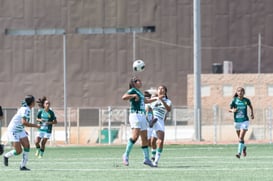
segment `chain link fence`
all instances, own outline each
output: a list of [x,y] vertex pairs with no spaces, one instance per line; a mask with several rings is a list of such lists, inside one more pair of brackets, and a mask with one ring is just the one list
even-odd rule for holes
[[[128,120],[129,116],[128,107],[112,107],[97,107],[75,108],[69,107],[67,110],[67,124],[65,124],[63,108],[52,108],[56,115],[59,124],[54,125],[52,136],[49,142],[50,145],[65,144],[67,139],[69,144],[126,144],[131,134],[130,126]],[[204,141],[213,143],[238,141],[237,140],[233,124],[233,114],[229,113],[227,109],[216,105],[210,108],[202,108],[202,126],[201,130],[202,140]],[[173,107],[172,111],[167,116],[165,130],[165,143],[179,143],[189,141],[194,141],[195,136],[194,119],[194,109],[187,107]],[[272,143],[272,106],[265,109],[255,109],[255,119],[250,121],[250,127],[246,139]],[[1,121],[1,139],[6,145],[8,141],[5,133],[8,125],[13,116],[16,112],[18,108],[3,108],[4,117]],[[25,128],[28,132],[31,143],[34,144],[34,140],[36,135],[37,129],[35,128]],[[32,122],[35,123],[35,116],[37,113],[37,109],[33,109]],[[67,125],[67,129],[65,129],[65,125]]]

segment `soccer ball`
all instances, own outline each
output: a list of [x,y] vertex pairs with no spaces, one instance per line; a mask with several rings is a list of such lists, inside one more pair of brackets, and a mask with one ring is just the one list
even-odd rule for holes
[[141,72],[144,71],[145,67],[145,64],[143,60],[135,60],[133,63],[133,70],[137,72]]

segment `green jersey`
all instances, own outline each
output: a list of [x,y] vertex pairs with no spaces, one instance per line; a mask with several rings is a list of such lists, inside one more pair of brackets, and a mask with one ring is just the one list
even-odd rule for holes
[[248,98],[244,98],[241,100],[237,97],[235,97],[232,101],[230,105],[231,110],[232,108],[236,108],[237,110],[234,114],[234,121],[236,122],[240,122],[249,121],[249,119],[247,113],[247,106],[251,105],[251,103],[249,99]]
[[39,131],[49,133],[53,132],[52,131],[52,124],[47,124],[48,122],[52,122],[57,119],[56,118],[54,112],[51,110],[50,109],[47,111],[43,109],[39,110],[37,117],[38,119],[42,119],[42,122],[40,123],[41,127],[40,127]]
[[145,115],[145,108],[144,97],[143,93],[139,90],[135,88],[132,88],[127,91],[128,94],[137,94],[139,98],[138,102],[137,100],[136,102],[134,98],[130,99],[130,113],[144,113]]

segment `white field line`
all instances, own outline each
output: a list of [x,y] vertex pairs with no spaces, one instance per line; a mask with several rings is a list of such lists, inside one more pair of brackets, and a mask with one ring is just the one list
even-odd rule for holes
[[[72,168],[74,169],[58,168],[50,169],[46,168],[42,168],[36,169],[38,168],[32,168],[31,171],[50,171],[54,172],[63,171],[76,172],[74,171],[81,172],[98,172],[96,171],[105,172],[111,172],[109,171],[116,172],[136,172],[134,171],[153,172],[172,171],[180,171],[182,174],[184,170],[186,172],[191,171],[200,173],[204,171],[226,171],[230,172],[230,171],[234,172],[249,171],[257,171],[261,170],[265,171],[265,170],[269,171],[273,170],[273,167],[267,167],[259,168],[255,167],[247,168],[238,168],[234,169],[226,168],[213,168],[215,167],[209,168],[186,168],[188,167],[182,168],[151,168],[147,167],[143,168],[130,168],[124,167],[124,169],[119,167],[115,168],[107,168],[109,169],[101,168],[76,168],[78,169]],[[7,168],[6,169],[2,169],[1,168],[0,173],[3,172],[18,171],[18,167],[17,169],[11,168],[12,169]]]

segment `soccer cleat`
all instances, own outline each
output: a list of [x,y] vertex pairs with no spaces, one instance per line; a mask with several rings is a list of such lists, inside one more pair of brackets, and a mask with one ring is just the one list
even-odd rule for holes
[[153,166],[156,167],[158,167],[158,162],[153,162]]
[[43,158],[44,154],[42,153],[41,152],[38,158]]
[[155,118],[149,122],[149,127],[152,128],[157,121],[159,119]]
[[23,171],[30,171],[30,169],[28,169],[28,168],[24,166],[25,167],[20,167],[20,170]]
[[7,166],[8,166],[8,158],[4,156],[3,158],[4,162],[4,165]]
[[38,157],[40,153],[40,151],[38,150],[36,150],[35,156]]
[[123,161],[123,163],[125,166],[129,166],[129,161],[128,157],[124,154],[122,157]]
[[247,147],[245,146],[243,149],[243,156],[246,157],[247,153],[246,151]]
[[235,155],[237,156],[236,157],[239,159],[240,159],[241,154],[239,153]]
[[150,160],[148,159],[146,160],[144,160],[143,164],[147,165],[151,167],[156,167],[152,164],[154,163]]

